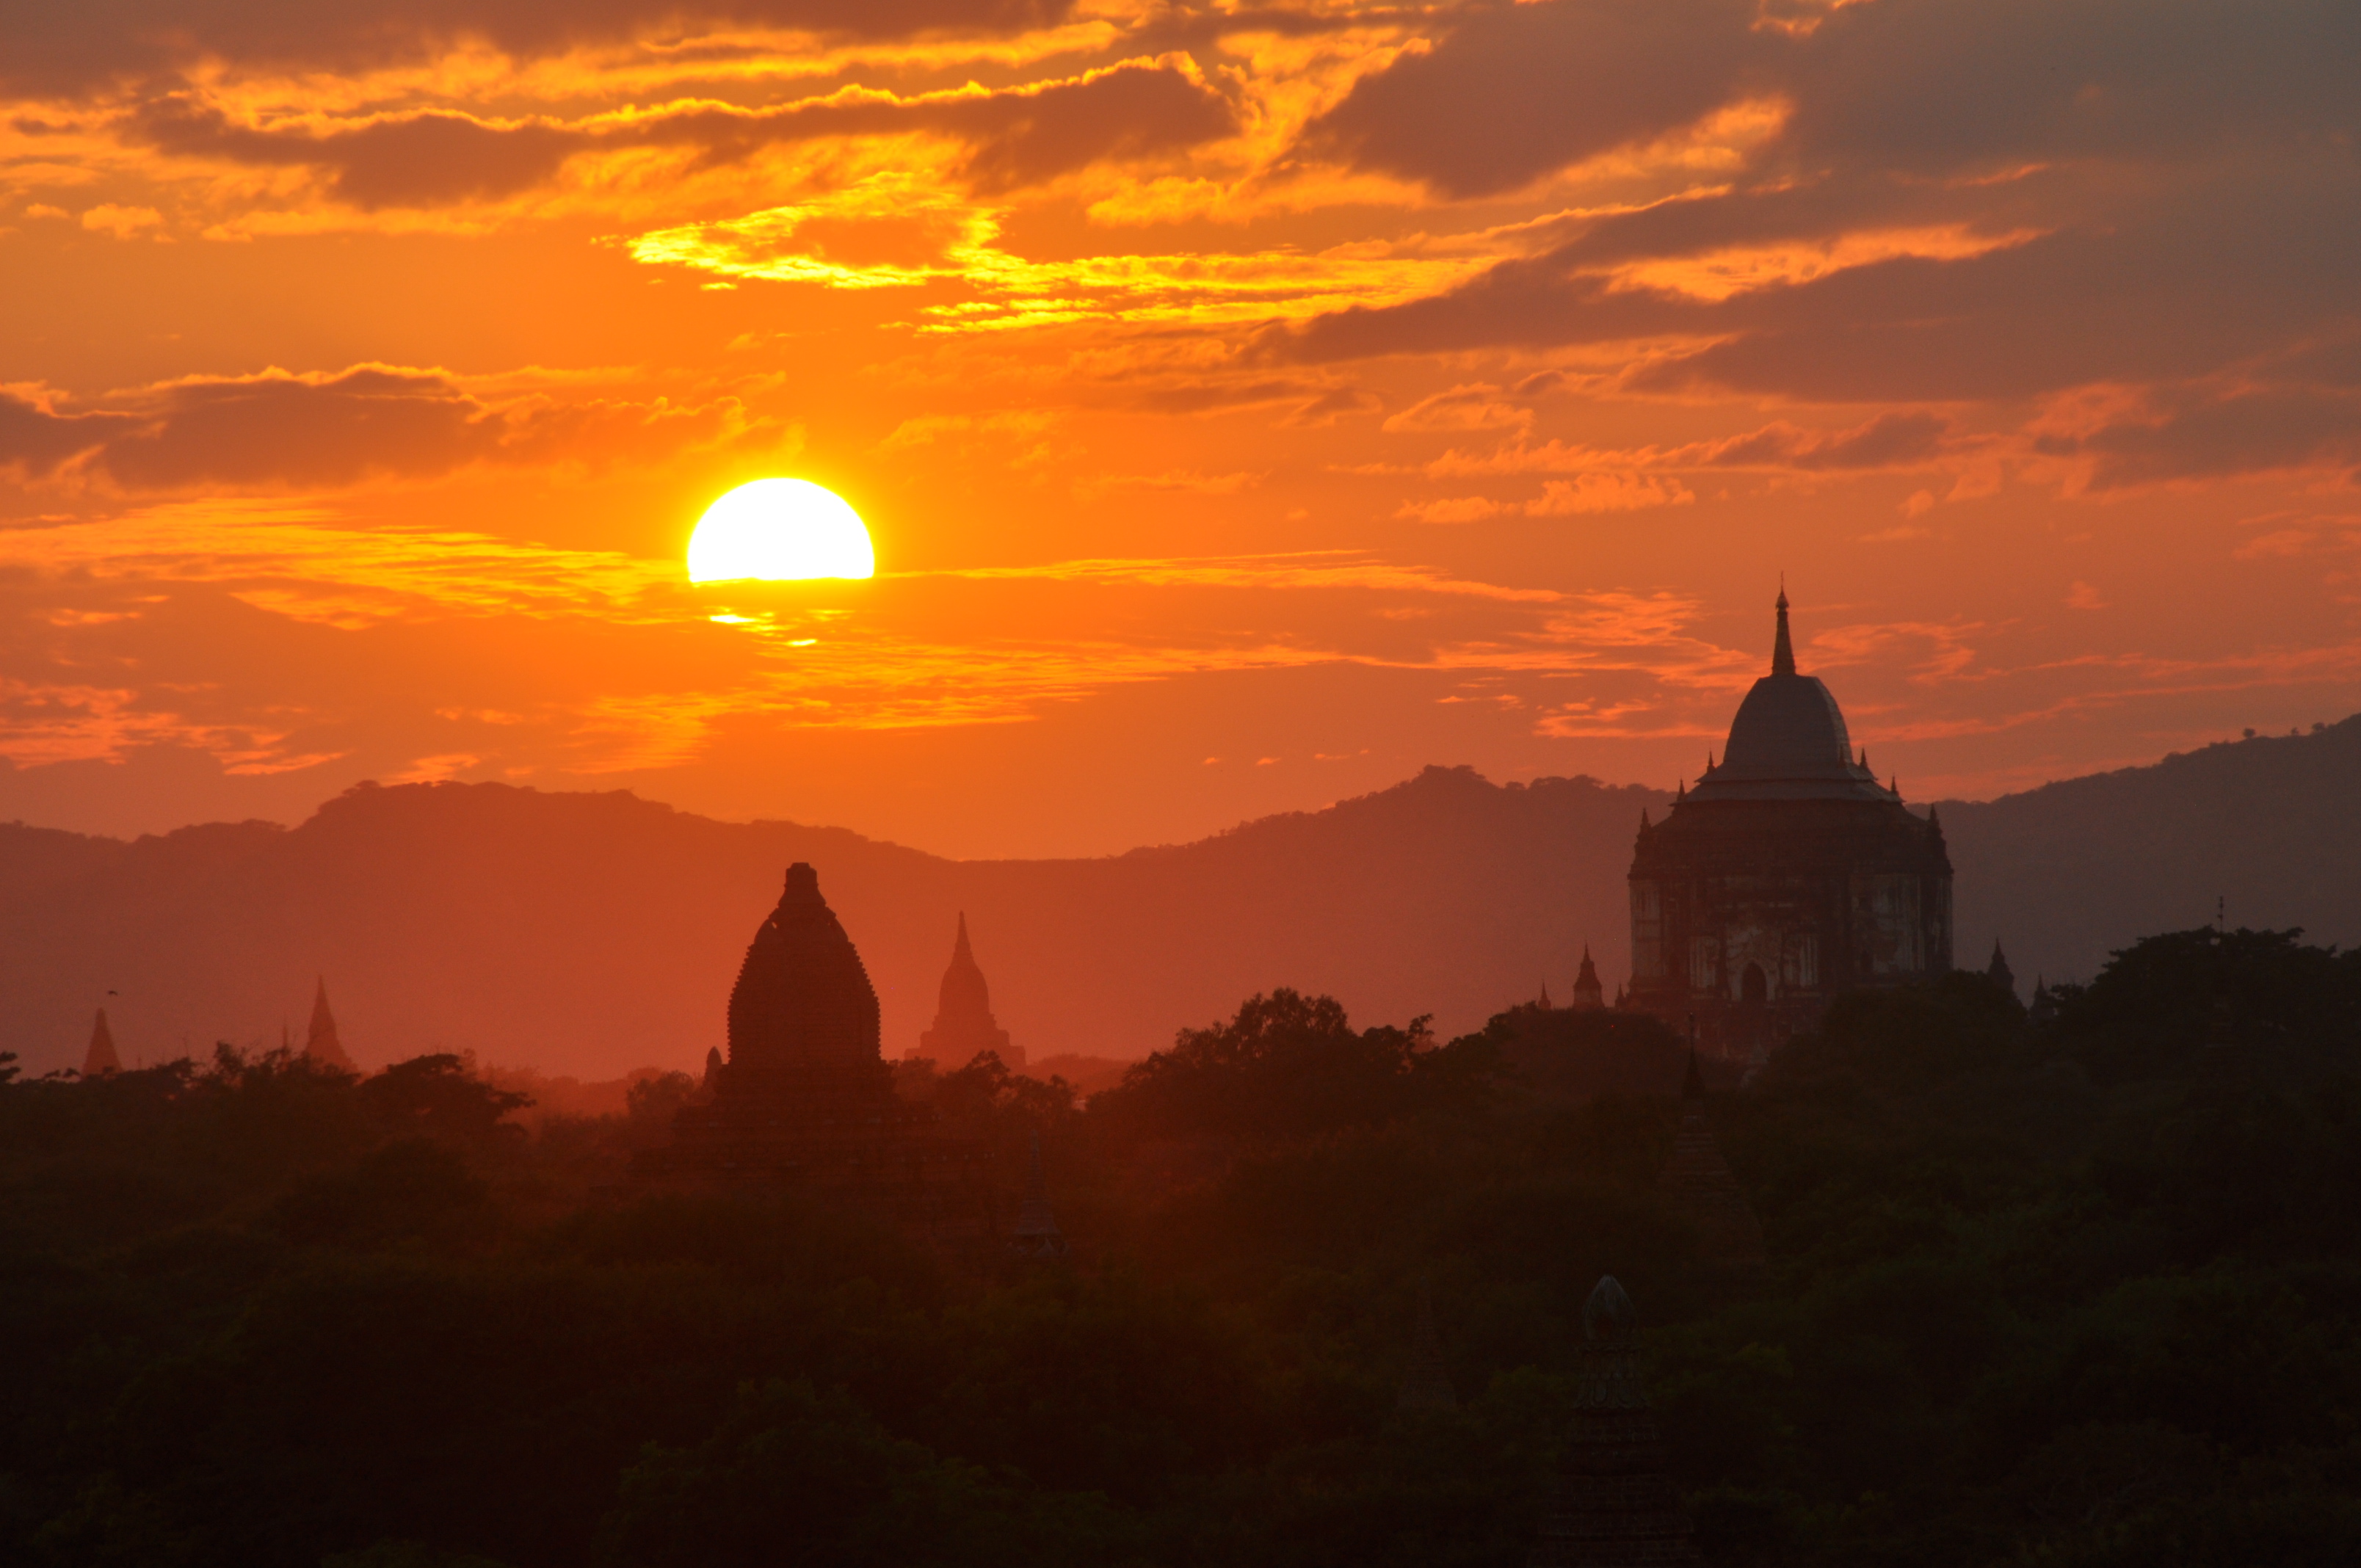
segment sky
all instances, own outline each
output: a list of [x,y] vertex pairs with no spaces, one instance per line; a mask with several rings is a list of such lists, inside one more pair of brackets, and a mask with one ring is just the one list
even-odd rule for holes
[[[833,823],[953,856],[1101,854],[1380,789],[1430,763],[1664,784],[1698,773],[1769,652],[1772,600],[1784,578],[1803,669],[1828,680],[1872,764],[1915,799],[1983,796],[2360,709],[2361,7],[2261,0],[1555,0],[1405,5],[1031,0],[173,0],[5,3],[0,31],[0,817],[121,835],[254,816],[291,822],[357,781],[478,780],[637,793],[711,815]],[[690,586],[681,556],[702,510],[737,484],[774,476],[827,485],[867,520],[879,570],[868,582]]]

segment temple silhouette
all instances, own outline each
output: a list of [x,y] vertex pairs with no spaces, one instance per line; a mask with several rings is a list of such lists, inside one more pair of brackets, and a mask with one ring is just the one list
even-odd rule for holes
[[964,913],[959,916],[954,949],[939,988],[939,1010],[932,1027],[922,1033],[919,1045],[905,1054],[907,1058],[932,1059],[951,1069],[964,1066],[984,1052],[993,1052],[1013,1071],[1026,1066],[1025,1049],[1012,1045],[1008,1032],[999,1027],[990,1008],[988,982],[972,956]]
[[943,1132],[932,1109],[903,1101],[881,1056],[879,1003],[859,953],[822,895],[813,866],[800,861],[788,868],[782,897],[749,945],[728,1006],[728,1055],[708,1057],[705,1094],[675,1113],[673,1144],[642,1157],[642,1175],[713,1181],[789,1185],[870,1204],[930,1240],[961,1245],[980,1242],[990,1231],[990,1195],[978,1146]]
[[98,1009],[81,1074],[85,1079],[105,1076],[121,1070],[120,1058],[113,1037],[105,1009]]
[[302,1055],[319,1064],[348,1072],[358,1072],[357,1065],[341,1043],[336,1024],[325,993],[324,977],[318,977],[314,999]]
[[1701,1048],[1717,1057],[1760,1063],[1784,1039],[1815,1026],[1831,996],[1852,987],[1899,985],[1952,968],[1951,869],[1938,821],[1906,810],[1896,784],[1882,784],[1851,744],[1838,701],[1820,680],[1796,672],[1784,589],[1778,597],[1772,673],[1757,680],[1738,710],[1722,753],[1654,825],[1643,811],[1630,874],[1633,973],[1625,1003],[1682,1028],[1693,1017]]
[[1664,1446],[1642,1385],[1631,1300],[1611,1275],[1600,1278],[1582,1310],[1584,1341],[1576,1379],[1575,1414],[1535,1546],[1529,1558],[1530,1568],[1671,1568],[1700,1562],[1692,1524],[1679,1505],[1667,1475]]

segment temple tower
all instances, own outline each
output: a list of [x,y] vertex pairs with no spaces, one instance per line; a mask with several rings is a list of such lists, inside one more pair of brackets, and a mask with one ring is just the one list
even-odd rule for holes
[[337,1026],[325,994],[324,976],[317,980],[314,1003],[310,1021],[303,1054],[314,1062],[346,1072],[358,1072],[357,1066],[340,1042]]
[[1719,1150],[1707,1116],[1707,1095],[1697,1060],[1693,1051],[1683,1089],[1683,1114],[1673,1151],[1660,1179],[1666,1194],[1697,1230],[1701,1251],[1708,1262],[1746,1277],[1761,1276],[1768,1262],[1760,1222],[1744,1191]]
[[1995,938],[1992,958],[1985,972],[1988,977],[2014,996],[2015,992],[2015,982],[2013,971],[2006,959],[2001,942]]
[[1951,869],[1938,820],[1916,817],[1852,750],[1841,712],[1824,683],[1795,670],[1784,591],[1778,596],[1772,673],[1757,680],[1737,712],[1721,759],[1682,792],[1660,824],[1642,817],[1630,875],[1633,970],[1627,1003],[1679,1027],[1694,1017],[1704,1049],[1711,1056],[1759,1063],[1784,1039],[1815,1026],[1831,996],[1849,988],[1903,984],[1951,969]]
[[910,1055],[933,1059],[950,1069],[961,1068],[984,1052],[993,1052],[1013,1071],[1025,1067],[1025,1051],[1012,1045],[1007,1031],[999,1028],[990,1008],[988,984],[972,955],[963,912],[960,914],[953,952],[939,986],[938,1014],[931,1028],[922,1033],[919,1047]]
[[1611,1276],[1600,1279],[1582,1310],[1584,1342],[1576,1386],[1575,1416],[1552,1498],[1529,1562],[1532,1568],[1675,1568],[1699,1563],[1691,1523],[1678,1505],[1664,1471],[1664,1447],[1642,1386],[1634,1335],[1634,1312],[1629,1296]]
[[102,1007],[97,1011],[81,1076],[87,1080],[121,1071],[120,1058],[112,1036],[105,1010]]

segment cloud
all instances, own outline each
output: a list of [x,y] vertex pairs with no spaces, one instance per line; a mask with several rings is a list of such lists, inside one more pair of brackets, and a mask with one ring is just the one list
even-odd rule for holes
[[1499,386],[1482,383],[1456,386],[1426,398],[1385,420],[1381,428],[1389,433],[1422,432],[1465,432],[1528,426],[1532,417],[1531,411],[1503,400]]
[[1472,9],[1433,49],[1405,52],[1384,71],[1362,78],[1341,104],[1308,126],[1302,150],[1429,183],[1455,198],[1485,195],[1514,189],[1583,158],[1664,134],[1701,118],[1737,94],[1752,65],[1781,48],[1777,35],[1755,29],[1752,0],[1557,0],[1554,3]]
[[1675,479],[1628,473],[1587,473],[1573,480],[1545,480],[1541,495],[1521,503],[1505,503],[1483,497],[1466,497],[1406,503],[1395,513],[1399,517],[1431,523],[1466,523],[1507,513],[1535,517],[1646,510],[1694,502],[1694,493]]
[[542,57],[588,45],[663,38],[677,42],[704,29],[764,27],[862,38],[900,38],[937,29],[1003,34],[1055,24],[1071,10],[1068,0],[589,0],[557,7],[538,0],[352,0],[330,6],[292,0],[241,0],[240,4],[194,6],[160,0],[124,0],[110,5],[38,5],[10,16],[9,49],[0,55],[0,90],[30,97],[66,96],[219,61],[243,66],[347,71],[421,61],[475,41],[520,58]]
[[1228,104],[1184,56],[1122,61],[1074,76],[994,89],[975,85],[909,95],[851,86],[829,95],[755,108],[700,100],[567,121],[550,118],[497,119],[442,108],[384,116],[349,126],[264,128],[235,122],[222,108],[187,93],[144,104],[133,122],[140,137],[167,153],[269,167],[308,166],[325,171],[334,196],[364,209],[429,206],[504,196],[549,181],[576,155],[666,148],[688,150],[706,165],[742,162],[768,146],[824,138],[933,132],[959,137],[969,147],[959,171],[972,187],[989,193],[1036,183],[1094,162],[1142,157],[1224,137],[1236,128]]
[[476,462],[609,464],[642,460],[742,435],[750,427],[743,409],[730,397],[697,403],[560,397],[540,392],[490,399],[470,390],[442,371],[368,364],[335,372],[296,375],[278,368],[246,377],[194,377],[109,395],[103,409],[60,414],[52,404],[0,393],[0,462],[38,477],[57,472],[70,460],[126,489],[338,488],[374,478],[428,478]]

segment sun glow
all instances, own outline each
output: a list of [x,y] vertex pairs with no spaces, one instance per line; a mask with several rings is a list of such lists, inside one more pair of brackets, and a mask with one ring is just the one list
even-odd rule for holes
[[693,583],[756,579],[870,578],[875,574],[873,546],[864,523],[848,503],[822,487],[796,478],[768,478],[742,485],[722,496],[707,510],[694,531],[686,551],[687,575]]

